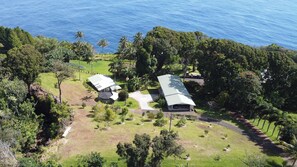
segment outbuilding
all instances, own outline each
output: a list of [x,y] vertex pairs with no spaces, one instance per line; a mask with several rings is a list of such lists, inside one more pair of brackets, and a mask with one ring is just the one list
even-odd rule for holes
[[165,74],[167,75],[158,76],[158,79],[161,87],[162,93],[164,96],[166,100],[168,106],[168,110],[171,111],[190,111],[194,110],[194,106],[196,106],[191,97],[191,96],[184,85],[179,76],[169,74]]
[[116,84],[110,77],[105,76],[101,74],[97,74],[88,78],[88,79],[96,89],[99,93],[99,97],[98,95],[99,100],[103,101],[104,102],[110,102],[114,101],[118,99],[118,93],[115,91],[121,89],[121,87]]

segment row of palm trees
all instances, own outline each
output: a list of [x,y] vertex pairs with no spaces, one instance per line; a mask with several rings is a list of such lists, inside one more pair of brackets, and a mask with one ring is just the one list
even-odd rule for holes
[[[107,47],[109,44],[109,43],[106,39],[102,39],[97,42],[97,46],[101,47],[102,48],[102,52],[103,54],[103,49]],[[77,31],[75,35],[75,37],[78,41],[79,43],[84,37],[84,33],[81,31]]]

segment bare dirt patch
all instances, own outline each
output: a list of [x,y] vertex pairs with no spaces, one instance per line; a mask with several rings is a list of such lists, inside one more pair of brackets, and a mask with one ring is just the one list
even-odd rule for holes
[[67,101],[71,105],[76,105],[78,106],[82,104],[83,102],[87,104],[85,105],[89,105],[92,106],[96,104],[95,97],[96,99],[96,93],[90,92],[85,89],[80,82],[76,82],[78,83],[69,84],[65,83],[62,84],[62,98]]

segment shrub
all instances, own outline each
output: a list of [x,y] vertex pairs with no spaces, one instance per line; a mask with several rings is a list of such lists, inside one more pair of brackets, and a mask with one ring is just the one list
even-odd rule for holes
[[103,167],[106,162],[106,160],[102,157],[101,157],[100,153],[97,152],[93,152],[87,155],[83,156],[82,155],[78,157],[78,166],[90,166]]
[[176,126],[178,127],[182,127],[186,125],[186,119],[187,118],[183,117],[177,122]]
[[129,95],[127,91],[123,90],[119,92],[118,96],[119,96],[118,100],[121,101],[126,101],[128,99]]
[[127,115],[129,111],[127,107],[126,107],[122,108],[121,116],[122,115]]
[[98,105],[96,103],[96,105],[92,107],[92,111],[95,113],[100,111],[98,110],[100,110]]
[[130,121],[134,119],[134,115],[132,113],[130,114],[129,115],[127,119],[127,120],[131,120]]
[[205,136],[207,136],[209,132],[209,130],[204,130]]
[[164,113],[161,111],[156,114],[156,119],[160,119],[164,117]]
[[156,126],[162,127],[167,124],[167,120],[166,120],[163,118],[159,119],[157,119],[154,123],[153,125]]
[[159,107],[162,108],[166,107],[166,100],[162,97],[158,99],[157,102]]
[[129,92],[133,92],[140,89],[141,85],[141,79],[138,77],[133,77],[133,78],[129,80],[128,79],[127,86]]
[[155,114],[150,112],[148,113],[147,114],[148,119],[153,120],[155,118]]
[[86,106],[86,103],[84,101],[82,104],[82,105],[83,110]]

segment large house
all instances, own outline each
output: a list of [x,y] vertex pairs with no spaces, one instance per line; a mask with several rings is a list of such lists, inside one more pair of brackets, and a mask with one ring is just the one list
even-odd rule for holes
[[88,79],[97,90],[99,93],[99,100],[106,102],[109,102],[114,101],[118,99],[118,93],[115,91],[121,89],[121,87],[116,84],[110,77],[105,76],[101,74],[97,74],[88,78]]
[[167,75],[158,76],[158,79],[162,90],[162,94],[163,94],[166,100],[168,106],[168,110],[171,111],[192,111],[196,105],[195,104],[191,98],[191,96],[185,87],[183,83],[180,78],[180,77],[174,75],[166,74]]

